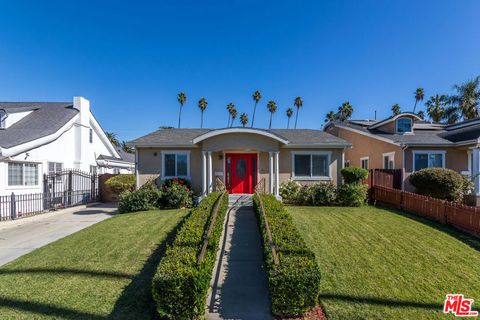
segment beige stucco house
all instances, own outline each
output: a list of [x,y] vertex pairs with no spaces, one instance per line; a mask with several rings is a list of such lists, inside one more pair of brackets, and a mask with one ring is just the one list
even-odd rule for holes
[[350,145],[347,141],[321,130],[293,129],[275,129],[269,130],[250,128],[225,128],[223,129],[161,129],[128,143],[136,149],[136,166],[137,188],[153,178],[158,182],[168,178],[177,177],[189,179],[196,191],[204,195],[216,189],[218,180],[225,184],[229,193],[253,193],[256,185],[263,186],[264,191],[279,196],[279,187],[282,182],[292,179],[304,183],[327,181],[336,184],[341,181],[340,171],[344,162],[345,151]]

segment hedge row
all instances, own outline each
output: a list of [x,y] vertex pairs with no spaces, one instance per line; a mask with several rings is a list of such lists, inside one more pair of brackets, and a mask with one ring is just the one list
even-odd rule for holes
[[[308,248],[294,224],[291,216],[274,196],[262,194],[254,194],[254,204],[262,234],[263,246],[267,272],[272,310],[273,314],[279,316],[294,316],[303,314],[317,305],[320,291],[320,270],[316,262],[314,253]],[[265,226],[265,222],[261,211],[260,198],[263,202],[268,222],[279,258],[279,266],[275,265]]]
[[[199,205],[193,209],[178,232],[171,246],[167,248],[164,258],[160,262],[153,280],[152,290],[158,313],[160,317],[168,319],[191,319],[203,315],[205,311],[205,304],[220,238],[228,205],[228,196],[224,195],[221,199],[221,193],[213,192],[203,199]],[[203,245],[217,199],[221,201],[214,227],[204,259],[201,265],[197,266],[197,260]]]

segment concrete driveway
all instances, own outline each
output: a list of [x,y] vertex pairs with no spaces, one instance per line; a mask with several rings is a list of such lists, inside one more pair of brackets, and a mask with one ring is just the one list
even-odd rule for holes
[[95,206],[82,206],[70,208],[13,221],[0,222],[0,266],[15,259],[38,248],[62,238],[94,224],[110,217],[117,212],[115,204],[100,204]]

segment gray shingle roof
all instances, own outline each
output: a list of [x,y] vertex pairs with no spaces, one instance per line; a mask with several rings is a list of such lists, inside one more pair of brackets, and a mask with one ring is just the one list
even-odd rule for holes
[[8,114],[26,111],[32,111],[31,113],[6,129],[0,129],[0,147],[9,148],[18,145],[52,134],[56,132],[76,115],[79,111],[73,108],[72,102],[0,102],[0,109],[4,109]]
[[[176,129],[161,129],[131,141],[127,144],[134,146],[162,146],[166,147],[171,146],[184,146],[186,147],[193,146],[193,139],[205,133],[220,129]],[[289,141],[289,146],[299,145],[326,146],[349,146],[350,144],[346,141],[321,130],[305,129],[273,129],[269,130],[261,129],[256,129],[271,133]]]

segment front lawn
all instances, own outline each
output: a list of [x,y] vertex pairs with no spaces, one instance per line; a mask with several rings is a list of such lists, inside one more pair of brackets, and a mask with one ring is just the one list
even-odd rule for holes
[[441,319],[446,317],[442,312],[443,302],[447,293],[464,293],[466,297],[476,299],[475,307],[479,310],[480,300],[480,241],[452,230],[416,217],[396,211],[368,206],[359,208],[325,207],[287,207],[306,242],[315,253],[322,272],[320,299],[329,319]]
[[157,265],[163,254],[166,243],[181,220],[187,214],[187,210],[164,210],[132,213],[119,215],[99,223],[30,253],[0,268],[0,319],[60,318],[73,319],[150,319],[154,313],[154,305],[151,295],[151,281]]

